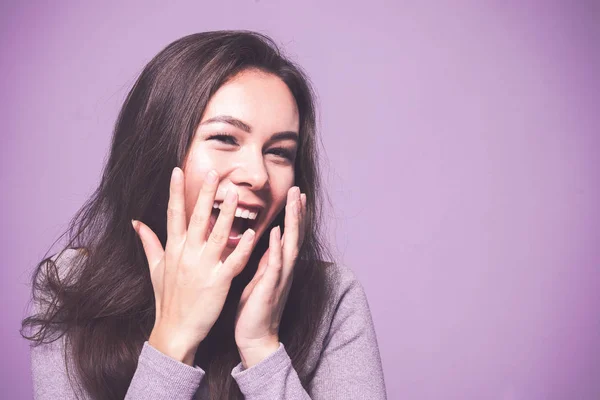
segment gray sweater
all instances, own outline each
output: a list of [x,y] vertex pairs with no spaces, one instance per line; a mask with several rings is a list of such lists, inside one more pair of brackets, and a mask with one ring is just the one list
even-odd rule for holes
[[[246,399],[264,400],[285,399],[289,400],[304,399],[387,399],[381,361],[373,323],[364,289],[352,271],[342,264],[328,267],[327,279],[333,280],[335,288],[332,301],[328,307],[316,339],[312,344],[305,371],[314,374],[306,391],[302,386],[297,372],[293,367],[284,345],[280,343],[279,349],[259,363],[245,370],[240,362],[231,372]],[[198,366],[193,367],[168,357],[145,342],[139,356],[137,368],[125,398],[129,400],[173,399],[208,399],[207,386],[204,379],[205,372]],[[54,342],[31,348],[31,367],[35,399],[74,399],[75,395],[66,375],[64,337]],[[77,250],[68,249],[57,263],[60,272]],[[38,306],[34,302],[34,313]]]

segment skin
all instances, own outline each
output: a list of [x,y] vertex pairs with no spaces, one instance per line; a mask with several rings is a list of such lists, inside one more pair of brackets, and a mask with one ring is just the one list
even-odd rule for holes
[[[285,83],[275,76],[256,71],[245,71],[221,87],[210,100],[186,156],[183,169],[175,168],[171,179],[167,221],[167,242],[165,250],[152,230],[140,221],[133,221],[133,225],[141,240],[147,257],[156,301],[156,321],[148,343],[168,356],[191,365],[198,346],[208,333],[220,314],[233,278],[244,268],[259,237],[264,234],[277,214],[285,207],[285,235],[281,238],[279,226],[269,232],[269,248],[261,258],[256,274],[242,293],[235,324],[235,339],[244,368],[251,368],[279,348],[278,329],[291,284],[293,270],[304,235],[304,216],[306,212],[306,197],[294,185],[294,156],[297,142],[293,138],[273,139],[282,132],[297,137],[299,122],[296,103]],[[238,201],[263,205],[253,230],[247,230],[236,247],[226,245]],[[209,122],[215,117],[224,115],[236,118],[251,127],[251,134],[227,122]],[[210,216],[214,200],[223,201],[218,219],[211,231]],[[232,135],[234,140],[213,137],[221,133]],[[282,148],[289,153],[287,157],[282,156]]]
[[[255,230],[259,238],[275,217],[285,205],[288,191],[294,183],[294,161],[281,156],[279,148],[283,148],[294,156],[297,148],[295,141],[290,139],[269,142],[275,132],[292,132],[298,135],[299,127],[299,118],[295,99],[285,83],[276,76],[256,71],[245,71],[219,89],[210,100],[198,127],[185,159],[184,164],[186,195],[186,215],[191,216],[205,176],[210,169],[216,169],[220,178],[217,200],[223,200],[226,190],[230,188],[237,189],[240,202],[259,203],[267,206],[260,213]],[[249,134],[231,124],[224,122],[206,122],[218,116],[233,116],[251,127],[253,133]],[[232,139],[219,139],[210,137],[220,133],[233,135],[237,145],[232,144]],[[227,257],[233,249],[227,247],[222,256]]]

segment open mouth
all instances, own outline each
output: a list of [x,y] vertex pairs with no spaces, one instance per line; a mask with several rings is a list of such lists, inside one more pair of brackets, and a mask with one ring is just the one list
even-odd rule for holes
[[[237,207],[235,216],[228,239],[240,239],[244,232],[248,229],[253,229],[256,225],[260,211],[247,209],[242,207]],[[220,203],[215,202],[212,209],[210,224],[211,222],[210,230],[212,233],[212,230],[220,213]]]

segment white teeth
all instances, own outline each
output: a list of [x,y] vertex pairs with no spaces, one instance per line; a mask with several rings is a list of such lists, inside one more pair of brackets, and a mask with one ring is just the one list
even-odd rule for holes
[[[247,209],[239,208],[240,207],[236,208],[235,217],[243,218],[253,220],[255,220],[258,214],[258,212],[253,212]],[[215,209],[221,209],[221,207],[222,203],[217,203],[216,201],[213,205],[214,210]]]

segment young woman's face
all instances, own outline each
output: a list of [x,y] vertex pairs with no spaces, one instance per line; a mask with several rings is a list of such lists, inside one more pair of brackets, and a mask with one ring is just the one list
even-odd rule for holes
[[[218,89],[210,100],[187,153],[184,165],[186,200],[186,214],[189,222],[206,174],[212,169],[218,171],[220,182],[215,202],[222,203],[228,188],[234,187],[238,194],[238,214],[251,218],[257,213],[255,220],[235,218],[234,227],[222,259],[233,251],[237,241],[232,239],[250,226],[257,233],[255,243],[286,204],[287,192],[294,184],[294,167],[299,131],[299,117],[295,99],[285,83],[276,76],[253,70],[241,73]],[[218,210],[213,210],[213,223]]]

